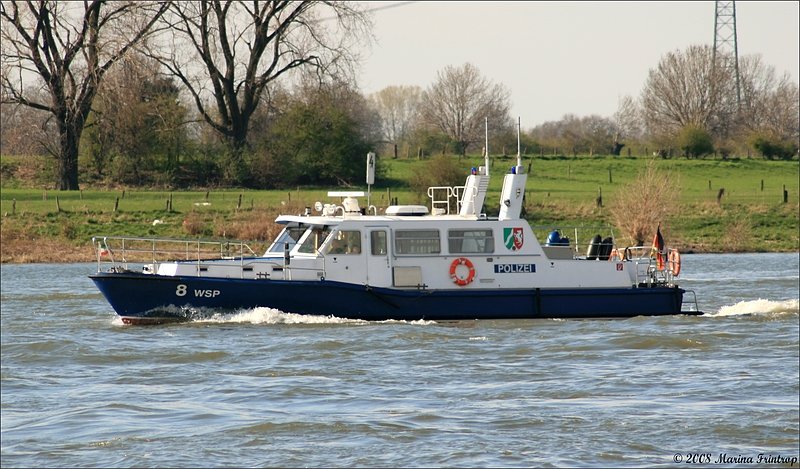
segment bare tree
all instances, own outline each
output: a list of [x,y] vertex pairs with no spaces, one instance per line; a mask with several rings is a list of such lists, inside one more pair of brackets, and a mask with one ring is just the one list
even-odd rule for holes
[[382,136],[385,142],[396,145],[402,140],[408,138],[417,119],[422,93],[421,87],[413,86],[390,86],[370,96],[370,102],[380,116]]
[[349,47],[368,30],[369,20],[358,4],[335,1],[310,1],[296,2],[283,0],[240,2],[216,0],[203,0],[192,2],[175,2],[167,19],[172,22],[171,35],[166,38],[168,47],[157,48],[152,55],[180,79],[192,96],[199,112],[207,123],[228,143],[231,160],[228,166],[233,172],[228,178],[234,182],[240,178],[242,150],[246,147],[250,121],[267,87],[295,70],[312,68],[321,76],[328,74],[343,74],[348,71],[354,57]]
[[649,160],[646,167],[640,171],[636,178],[618,189],[610,207],[610,213],[616,225],[633,245],[640,246],[651,236],[655,233],[658,223],[664,225],[668,218],[673,212],[679,191],[679,182],[674,175],[662,171],[657,168],[654,160]]
[[550,121],[536,127],[531,131],[531,135],[544,145],[559,148],[568,153],[574,154],[585,153],[592,155],[596,153],[603,153],[607,154],[613,152],[615,146],[617,130],[616,124],[610,119],[594,115],[579,117],[573,114],[565,114],[560,121]]
[[471,144],[483,140],[485,118],[489,119],[490,133],[492,128],[503,130],[512,125],[509,113],[509,93],[504,86],[492,83],[481,75],[478,69],[469,62],[460,67],[447,66],[437,74],[437,81],[425,91],[421,109],[424,122],[428,125],[447,135],[458,146],[457,151],[460,155],[464,155]]
[[764,64],[760,55],[744,56],[740,61],[741,79],[743,102],[741,112],[741,124],[749,131],[765,132],[785,141],[796,141],[800,135],[800,102],[798,102],[798,85],[792,82],[790,76],[787,72],[779,78],[776,74],[775,68]]
[[[581,135],[590,156],[596,154],[609,154],[614,153],[617,142],[617,130],[615,124],[611,119],[595,115],[591,115],[580,119]],[[619,153],[617,149],[616,154]]]
[[180,89],[171,76],[155,73],[159,68],[159,64],[138,53],[134,52],[125,56],[106,76],[98,92],[83,140],[81,154],[89,156],[90,167],[98,178],[107,175],[106,171],[110,169],[116,181],[140,184],[148,181],[142,177],[158,169],[168,174],[177,168],[179,155],[184,149],[186,138],[186,108],[180,104],[179,93]]
[[658,64],[657,68],[650,71],[641,99],[645,122],[650,132],[654,134],[673,135],[688,124],[707,128],[713,135],[724,135],[735,121],[736,111],[735,91],[730,87],[735,86],[735,80],[729,70],[725,68],[714,69],[712,62],[712,49],[708,46],[691,46],[684,52],[672,52],[665,55]]
[[[3,66],[15,70],[19,74],[3,74],[3,102],[20,104],[49,112],[56,122],[59,135],[58,164],[56,188],[60,190],[78,190],[78,151],[80,139],[95,96],[102,79],[111,66],[151,31],[154,23],[168,7],[168,3],[87,1],[80,3],[29,0],[24,2],[1,2],[0,7],[0,34],[3,50],[2,56]],[[48,101],[36,99],[43,87],[47,91]],[[31,79],[41,80],[39,85],[28,87]]]
[[617,112],[612,117],[616,130],[615,141],[615,148],[619,145],[628,145],[630,149],[630,143],[622,143],[624,142],[639,141],[643,138],[644,130],[642,123],[642,112],[641,107],[636,99],[630,96],[625,96],[619,100]]
[[776,134],[780,138],[794,143],[800,146],[800,89],[797,84],[790,81],[788,74],[785,74],[779,82],[775,90],[766,97],[767,106],[765,106],[766,111],[766,115],[764,119],[764,126]]
[[58,136],[48,118],[50,114],[31,107],[10,103],[0,104],[0,146],[0,155],[47,155],[47,148],[57,148]]

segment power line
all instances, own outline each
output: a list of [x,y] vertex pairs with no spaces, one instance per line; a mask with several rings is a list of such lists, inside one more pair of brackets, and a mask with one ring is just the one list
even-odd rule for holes
[[385,5],[366,10],[366,12],[372,12],[384,10],[394,8],[405,6],[410,4],[417,3],[416,1],[406,1],[404,2],[398,2],[393,4]]

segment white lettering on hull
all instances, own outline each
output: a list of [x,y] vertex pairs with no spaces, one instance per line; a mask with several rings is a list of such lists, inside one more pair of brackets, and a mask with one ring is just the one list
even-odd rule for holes
[[221,290],[194,290],[195,296],[195,297],[199,297],[212,298],[217,296],[221,294]]
[[536,264],[496,264],[494,267],[494,273],[536,273]]

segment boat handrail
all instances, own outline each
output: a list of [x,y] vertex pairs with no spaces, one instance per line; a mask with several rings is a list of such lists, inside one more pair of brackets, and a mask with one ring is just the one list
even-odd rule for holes
[[[455,213],[460,212],[463,192],[466,190],[466,186],[432,186],[427,188],[427,194],[431,201],[431,213],[435,213],[435,209],[439,208],[444,210],[444,213],[449,215],[451,213],[450,206],[451,202],[455,202]],[[443,192],[444,199],[437,198],[437,194],[441,194]]]
[[[595,234],[608,233],[612,240],[612,248],[616,248],[616,239],[613,228],[607,225],[598,225],[568,226],[563,228],[552,225],[532,225],[531,228],[538,239],[537,233],[545,233],[543,237],[539,239],[543,246],[547,246],[546,242],[548,234],[553,231],[557,231],[568,234],[572,236],[569,240],[569,246],[576,256],[580,257],[586,253],[586,250],[592,242],[592,236]],[[587,232],[593,233],[585,241],[579,237],[579,233],[585,233]],[[568,246],[566,244],[558,246]]]
[[152,268],[156,271],[159,264],[178,260],[192,261],[200,264],[203,260],[216,259],[229,259],[238,260],[243,264],[245,259],[259,257],[247,244],[241,241],[229,240],[214,240],[136,237],[122,236],[94,236],[92,242],[95,250],[99,273],[104,264],[112,263],[112,268],[128,270],[128,263],[152,263]]
[[665,247],[661,252],[662,260],[659,266],[657,255],[657,251],[654,251],[652,246],[629,246],[624,248],[623,253],[623,259],[631,262],[635,265],[636,271],[636,285],[642,287],[650,287],[654,285],[673,285],[675,280],[675,276],[669,267],[667,259],[668,253],[671,249]]
[[[567,250],[572,253],[572,259],[586,259],[588,247],[593,244],[592,237],[585,239],[579,238],[579,232],[589,232],[593,234],[610,233],[612,253],[616,250],[619,261],[632,262],[635,274],[635,286],[650,287],[654,285],[674,285],[675,277],[668,264],[668,254],[672,249],[666,248],[661,252],[662,260],[660,264],[657,259],[657,254],[651,246],[636,246],[618,247],[613,229],[609,226],[594,225],[584,226],[571,226],[562,228],[551,225],[530,226],[535,233],[550,233],[554,231],[571,234],[572,238],[567,239],[568,244],[559,244],[549,245],[544,240],[540,240],[545,250],[557,248]],[[601,256],[598,260],[618,259],[617,257],[609,256]]]

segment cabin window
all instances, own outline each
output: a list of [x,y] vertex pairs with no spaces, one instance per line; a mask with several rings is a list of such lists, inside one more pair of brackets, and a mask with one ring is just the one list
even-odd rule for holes
[[330,233],[330,227],[324,226],[326,227],[315,227],[308,230],[308,234],[298,249],[298,253],[315,254],[323,243]]
[[378,256],[383,256],[387,255],[387,239],[386,232],[381,230],[382,231],[373,231],[370,233],[371,249],[371,254]]
[[486,253],[494,253],[494,241],[491,229],[469,229],[467,230],[448,230],[448,244],[449,252],[455,254]]
[[307,228],[304,227],[288,227],[283,229],[275,240],[269,250],[269,252],[283,252],[285,243],[289,244],[289,250],[292,250]]
[[357,230],[344,230],[342,231],[338,231],[329,244],[327,252],[329,254],[361,254],[361,233]]
[[420,255],[439,254],[441,251],[440,235],[438,230],[397,230],[395,233],[395,252],[399,255]]

